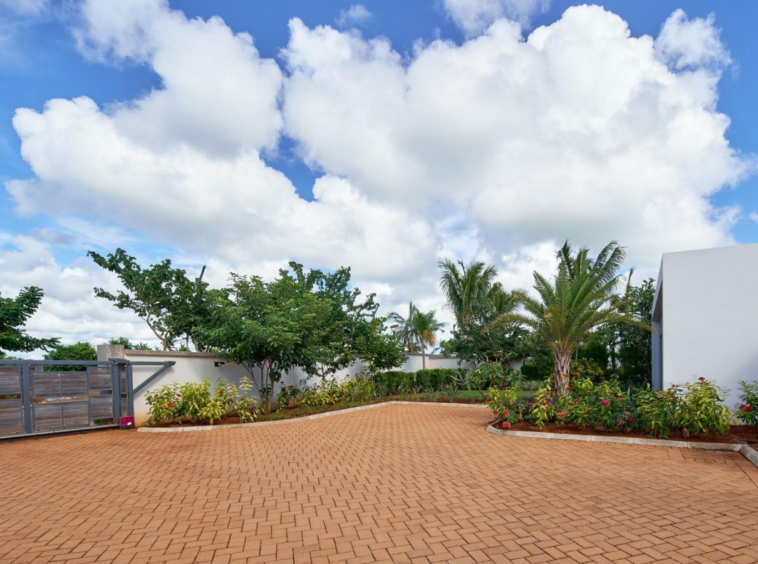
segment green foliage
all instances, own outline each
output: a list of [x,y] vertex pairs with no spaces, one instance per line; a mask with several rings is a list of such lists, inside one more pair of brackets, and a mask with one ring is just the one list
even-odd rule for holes
[[410,302],[408,318],[404,318],[399,314],[394,312],[390,313],[387,320],[397,322],[398,327],[395,331],[396,338],[407,347],[409,351],[416,350],[421,352],[422,356],[422,367],[426,369],[426,347],[433,347],[436,343],[436,334],[445,324],[436,320],[436,312],[432,310],[427,312],[422,312]]
[[546,385],[535,393],[530,404],[531,410],[528,417],[529,421],[542,430],[547,423],[555,417],[556,413],[554,398],[555,393],[550,385]]
[[626,254],[616,242],[610,242],[595,259],[588,258],[589,249],[582,249],[574,254],[567,242],[558,253],[560,263],[557,275],[551,281],[538,273],[534,273],[535,289],[540,298],[536,299],[524,294],[518,298],[527,313],[507,313],[500,316],[491,326],[517,323],[531,328],[539,339],[552,350],[555,360],[554,382],[559,397],[565,395],[569,380],[571,354],[580,343],[586,340],[593,330],[608,324],[630,324],[649,330],[647,324],[621,311],[627,302],[617,299],[615,291],[619,278],[617,272]]
[[736,414],[737,418],[746,424],[758,427],[758,382],[752,382],[750,383],[742,381],[740,385],[741,392],[739,396],[742,402]]
[[439,263],[442,273],[440,284],[447,298],[447,305],[456,316],[456,325],[451,333],[451,338],[441,343],[443,354],[456,357],[464,361],[474,363],[500,363],[505,369],[510,361],[527,357],[531,352],[528,333],[515,324],[491,325],[499,316],[514,312],[518,306],[521,291],[509,292],[505,291],[500,283],[493,282],[497,272],[496,266],[488,266],[481,262],[473,262],[467,265],[446,260]]
[[7,352],[30,352],[36,349],[48,350],[58,344],[58,339],[42,339],[29,336],[24,328],[28,320],[38,309],[44,294],[40,288],[32,286],[21,290],[16,298],[0,298],[0,354]]
[[518,396],[514,389],[503,389],[491,388],[488,392],[487,396],[490,407],[498,421],[508,421],[512,423],[511,418],[514,416],[510,413],[513,412],[517,402]]
[[137,343],[133,343],[126,337],[119,337],[117,338],[111,338],[108,342],[108,344],[113,345],[119,345],[123,346],[125,350],[152,350],[152,348],[146,343],[141,342]]
[[695,436],[707,433],[715,433],[719,434],[727,432],[730,427],[731,415],[729,410],[723,403],[723,390],[711,382],[702,377],[696,382],[677,389],[680,389],[676,422],[686,435],[691,435]]
[[646,390],[639,392],[636,403],[641,425],[650,435],[663,439],[667,438],[671,430],[675,427],[677,419],[678,397],[677,388],[673,387],[662,391],[651,390],[649,386]]
[[95,296],[109,300],[120,309],[130,309],[143,319],[162,344],[164,350],[169,350],[175,340],[181,337],[193,340],[198,350],[204,347],[198,342],[195,328],[204,322],[208,314],[207,291],[207,284],[194,282],[187,278],[185,270],[171,267],[171,261],[167,259],[143,269],[134,258],[119,248],[113,254],[109,254],[105,257],[93,251],[87,253],[95,263],[118,276],[125,289],[114,294],[101,288],[95,288]]
[[[91,344],[84,342],[77,342],[76,344],[70,345],[57,345],[48,353],[44,356],[45,360],[73,361],[77,360],[84,361],[97,361],[97,351]],[[86,366],[72,365],[61,365],[59,366],[51,366],[45,367],[45,370],[64,371],[81,371],[86,370]]]
[[222,379],[218,381],[214,393],[210,379],[206,378],[198,383],[173,383],[165,385],[155,391],[147,391],[145,398],[148,405],[150,414],[147,424],[152,425],[167,422],[182,423],[188,419],[194,423],[207,422],[212,425],[216,421],[223,419],[231,415],[238,415],[243,422],[252,422],[257,418],[258,410],[255,400],[248,395],[252,387],[249,378],[241,378],[239,387]]
[[[573,377],[566,396],[557,396],[549,385],[538,390],[525,407],[520,401],[506,404],[513,422],[525,419],[541,428],[550,422],[576,425],[580,427],[610,431],[641,431],[660,438],[666,438],[672,430],[679,429],[686,436],[710,433],[721,434],[729,431],[731,416],[727,407],[723,404],[722,391],[716,386],[703,378],[688,386],[674,386],[664,391],[641,390],[636,388],[623,389],[617,378],[606,379],[597,384],[587,377]],[[497,401],[492,410],[503,409],[505,399],[500,399],[501,390],[493,390],[490,395],[490,401]]]

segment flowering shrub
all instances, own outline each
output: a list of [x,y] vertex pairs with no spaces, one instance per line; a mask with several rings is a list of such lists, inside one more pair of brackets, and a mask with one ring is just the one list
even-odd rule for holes
[[678,403],[676,418],[676,423],[682,430],[685,435],[699,435],[711,432],[720,434],[729,431],[730,427],[731,415],[728,408],[723,403],[722,390],[714,384],[708,381],[704,377],[700,377],[697,382],[678,388],[681,392]]
[[511,423],[515,422],[516,416],[514,410],[517,400],[517,394],[515,390],[511,389],[500,390],[495,388],[491,388],[488,393],[488,403],[490,408],[493,412],[498,421],[507,421]]
[[673,386],[666,391],[657,391],[649,389],[639,392],[636,403],[638,412],[641,420],[641,427],[651,435],[657,436],[660,438],[666,438],[671,429],[675,426],[678,398],[677,386]]
[[148,426],[169,421],[181,424],[188,419],[194,423],[207,421],[211,424],[232,414],[239,415],[242,421],[254,421],[258,412],[257,403],[248,395],[252,387],[252,381],[245,377],[240,380],[240,392],[235,385],[220,379],[216,388],[216,392],[212,394],[211,380],[207,378],[198,383],[173,383],[163,386],[156,391],[146,393],[146,402],[149,407],[150,416],[147,422]]
[[529,415],[529,420],[539,428],[543,429],[547,422],[551,421],[556,416],[555,401],[555,395],[554,391],[550,385],[546,385],[535,393],[530,400],[530,404],[531,411]]
[[741,382],[740,387],[741,392],[740,396],[741,403],[736,414],[737,418],[746,424],[758,426],[758,382],[746,383],[748,382]]
[[[709,433],[724,433],[728,431],[731,416],[722,399],[723,393],[716,385],[702,378],[693,384],[685,386],[674,386],[664,391],[622,389],[617,379],[604,380],[595,384],[591,378],[573,375],[567,396],[558,399],[549,385],[539,389],[526,404],[519,402],[515,390],[490,390],[488,401],[498,420],[512,424],[526,419],[542,430],[548,423],[571,424],[592,429],[599,428],[609,431],[642,431],[660,438],[666,438],[672,429],[681,429],[685,436]],[[757,383],[743,386],[743,404],[738,416],[744,421],[755,423],[757,419],[758,387]]]

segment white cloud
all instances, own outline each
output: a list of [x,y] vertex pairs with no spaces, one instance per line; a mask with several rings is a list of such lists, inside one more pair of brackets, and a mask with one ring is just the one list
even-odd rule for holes
[[345,27],[358,25],[364,23],[372,18],[373,14],[362,4],[356,4],[345,10],[346,9],[341,10],[335,22],[341,27]]
[[531,18],[535,15],[544,12],[549,8],[550,0],[444,0],[444,6],[450,16],[466,35],[472,36],[480,33],[490,26],[493,22],[501,18],[507,18],[519,23],[524,28],[529,26]]
[[677,9],[665,22],[655,43],[656,49],[662,59],[679,69],[704,65],[729,65],[732,61],[728,51],[720,39],[720,30],[715,25],[715,17],[712,13],[706,18],[696,18],[689,20],[683,10]]
[[149,64],[162,80],[162,87],[137,100],[114,105],[109,111],[118,132],[157,152],[168,144],[183,143],[216,154],[229,154],[248,149],[275,149],[282,123],[276,103],[282,78],[280,69],[273,60],[261,59],[248,33],[235,33],[219,18],[189,20],[180,12],[169,10],[166,0],[131,0],[114,3],[109,0],[87,0],[82,7],[83,22],[76,31],[81,50],[90,56],[102,59],[131,59]]
[[748,217],[751,221],[758,223],[758,212],[754,212],[756,211],[752,212],[751,212]]
[[[36,238],[27,236],[16,236],[0,233],[0,287],[3,297],[15,297],[23,287],[34,285],[42,288],[45,292],[40,308],[27,324],[30,334],[37,337],[59,337],[65,345],[82,340],[97,344],[102,343],[113,337],[126,336],[134,340],[148,342],[156,341],[151,331],[135,314],[117,309],[105,300],[95,298],[93,291],[94,286],[115,290],[119,287],[116,277],[97,266],[89,259],[81,257],[68,266],[60,265],[55,259],[50,245]],[[40,358],[37,352],[33,357]]]
[[535,30],[524,42],[516,25],[500,19],[484,35],[459,45],[440,40],[420,49],[407,64],[384,39],[367,40],[325,27],[309,29],[298,20],[291,22],[291,42],[284,54],[292,73],[285,86],[284,114],[287,132],[301,142],[301,154],[309,162],[331,174],[345,176],[370,195],[383,200],[412,202],[420,211],[441,200],[457,207],[478,227],[478,236],[497,254],[509,255],[525,246],[568,238],[597,247],[615,238],[629,247],[631,261],[653,272],[662,251],[730,244],[734,211],[713,209],[708,197],[725,185],[738,182],[751,167],[733,151],[724,135],[730,120],[716,111],[718,75],[704,69],[677,74],[659,60],[651,37],[632,38],[624,20],[598,7],[571,7],[558,22]]
[[[534,269],[550,272],[554,267],[553,249],[566,239],[596,249],[615,238],[626,246],[640,276],[656,275],[661,252],[729,244],[737,209],[714,209],[709,197],[726,185],[736,183],[754,168],[731,148],[725,136],[730,119],[716,110],[719,72],[707,46],[712,34],[689,34],[686,42],[632,36],[624,20],[598,7],[572,7],[555,23],[534,30],[525,40],[517,23],[499,18],[483,34],[460,45],[441,40],[418,46],[411,57],[400,56],[386,39],[363,39],[357,32],[307,27],[299,20],[290,21],[291,39],[282,56],[286,70],[259,55],[250,36],[233,32],[218,18],[190,20],[158,0],[132,0],[116,3],[87,0],[79,29],[80,49],[103,62],[130,60],[150,66],[162,79],[161,87],[141,98],[102,108],[88,97],[49,101],[42,112],[20,108],[13,122],[35,177],[6,184],[21,214],[52,213],[61,218],[56,229],[39,231],[20,253],[29,261],[48,256],[41,276],[32,265],[0,274],[0,288],[36,279],[64,293],[60,280],[67,269],[82,269],[84,282],[70,286],[70,299],[89,319],[93,273],[80,264],[60,267],[48,253],[62,236],[68,245],[113,244],[132,236],[180,248],[178,262],[210,265],[205,278],[214,285],[224,284],[229,270],[272,276],[292,258],[317,269],[351,265],[357,286],[378,293],[386,309],[397,309],[411,298],[425,309],[442,307],[436,264],[439,257],[492,260],[501,267],[501,280],[509,287],[530,286]],[[313,185],[313,202],[301,198],[288,178],[265,162],[282,134],[293,138],[304,161],[324,174]],[[63,329],[72,318],[61,307],[44,319]]]
[[46,12],[50,6],[49,0],[0,0],[0,7],[20,16],[38,16]]

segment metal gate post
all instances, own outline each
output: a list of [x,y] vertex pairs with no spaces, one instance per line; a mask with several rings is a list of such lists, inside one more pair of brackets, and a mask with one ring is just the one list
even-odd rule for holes
[[133,368],[130,362],[127,365],[127,398],[128,416],[134,416],[134,406],[133,383]]
[[30,370],[30,364],[27,360],[22,363],[22,404],[24,412],[24,425],[26,434],[32,434],[32,409],[33,407],[32,400]]
[[113,384],[114,410],[114,423],[120,424],[121,410],[121,381],[118,363],[114,362],[111,365],[111,372]]

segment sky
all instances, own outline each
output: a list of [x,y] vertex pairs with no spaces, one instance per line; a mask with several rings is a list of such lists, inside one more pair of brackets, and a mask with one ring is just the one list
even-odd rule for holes
[[31,334],[98,343],[119,335],[150,342],[152,334],[139,318],[94,297],[93,287],[118,288],[118,281],[85,257],[88,250],[106,253],[122,247],[146,264],[168,258],[194,276],[204,264],[210,284],[224,286],[230,271],[272,278],[291,259],[326,271],[350,265],[355,286],[376,294],[384,312],[404,309],[409,300],[451,322],[438,286],[440,258],[494,263],[506,288],[529,287],[535,270],[548,274],[555,270],[554,251],[564,240],[597,250],[613,239],[624,245],[636,280],[656,276],[663,252],[758,242],[758,114],[752,110],[758,88],[757,40],[750,24],[758,19],[758,3],[650,0],[610,1],[588,6],[560,0],[347,0],[298,1],[230,0],[0,0],[0,294],[8,298],[29,284],[44,288],[44,303],[29,325]]

